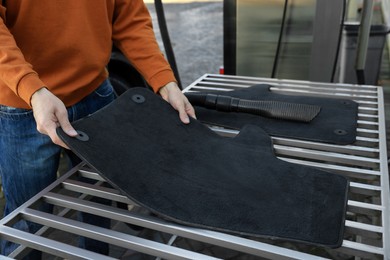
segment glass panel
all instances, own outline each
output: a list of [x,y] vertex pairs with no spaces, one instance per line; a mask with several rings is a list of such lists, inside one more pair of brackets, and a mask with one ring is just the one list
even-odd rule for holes
[[[271,77],[275,59],[283,15],[285,0],[237,0],[237,75],[241,75],[267,77]],[[313,23],[315,12],[315,0],[290,0],[288,3],[284,28],[275,77],[287,79],[308,79],[309,70],[311,47],[313,36]]]

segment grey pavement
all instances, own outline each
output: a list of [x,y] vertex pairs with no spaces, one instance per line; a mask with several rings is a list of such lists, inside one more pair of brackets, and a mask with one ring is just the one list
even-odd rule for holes
[[[175,55],[176,61],[183,87],[187,86],[205,73],[218,73],[219,67],[223,65],[223,1],[217,1],[215,2],[198,2],[178,4],[164,4],[165,15],[172,45]],[[153,4],[148,4],[149,11],[153,19],[153,23],[157,39],[162,50],[164,49],[159,30],[155,9]]]

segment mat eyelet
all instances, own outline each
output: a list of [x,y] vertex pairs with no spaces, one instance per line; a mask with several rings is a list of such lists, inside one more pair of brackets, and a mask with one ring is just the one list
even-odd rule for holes
[[145,97],[139,94],[136,94],[132,96],[132,100],[136,103],[140,103],[138,104],[145,102]]
[[79,131],[77,130],[78,135],[74,137],[77,137],[75,138],[81,141],[87,141],[89,140],[89,136],[85,133],[81,131]]
[[345,130],[341,129],[338,129],[334,130],[334,133],[337,135],[346,135],[349,133]]

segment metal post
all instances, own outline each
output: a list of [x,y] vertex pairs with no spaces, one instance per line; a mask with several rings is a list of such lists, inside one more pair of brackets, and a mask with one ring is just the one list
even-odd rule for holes
[[370,35],[371,22],[373,10],[373,0],[365,0],[363,3],[361,22],[358,34],[357,56],[356,61],[356,69],[357,79],[359,84],[365,84],[364,70],[365,66],[369,39]]

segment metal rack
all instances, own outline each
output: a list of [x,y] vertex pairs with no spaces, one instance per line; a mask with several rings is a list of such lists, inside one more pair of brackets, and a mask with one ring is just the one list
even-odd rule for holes
[[[0,221],[0,237],[22,245],[9,256],[15,258],[19,258],[32,248],[40,250],[48,254],[65,258],[105,259],[118,258],[130,250],[154,257],[151,259],[225,259],[317,259],[328,258],[349,259],[353,256],[370,259],[390,259],[390,229],[388,161],[387,161],[383,95],[381,87],[343,84],[332,84],[248,77],[205,74],[183,91],[203,91],[212,89],[222,91],[244,88],[256,84],[267,83],[273,86],[271,90],[275,92],[313,96],[351,98],[359,103],[358,134],[357,140],[354,144],[344,146],[297,140],[285,138],[272,137],[275,152],[277,157],[288,162],[312,166],[345,175],[351,180],[344,240],[342,246],[337,249],[329,249],[265,239],[254,239],[180,225],[159,218],[139,207],[116,190],[107,186],[103,179],[90,168],[82,164],[63,175],[55,182],[18,209]],[[109,243],[113,254],[108,257],[78,248],[74,242],[79,235],[90,237]],[[81,223],[74,217],[76,212],[86,212],[112,219],[112,229],[106,229]],[[30,234],[10,227],[21,218],[42,224],[43,228],[37,234]],[[40,211],[36,207],[40,202],[55,205],[55,212],[51,214]],[[209,127],[223,136],[235,136],[237,131],[211,126]],[[112,200],[112,205],[103,205],[89,201],[91,197],[102,197]],[[96,181],[93,184],[81,181],[80,176]]]

